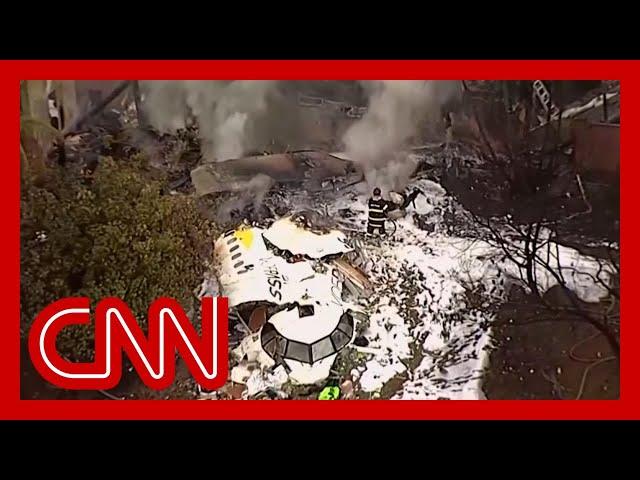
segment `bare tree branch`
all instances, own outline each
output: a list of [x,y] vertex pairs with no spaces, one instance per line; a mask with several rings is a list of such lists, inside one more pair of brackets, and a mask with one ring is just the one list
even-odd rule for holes
[[64,137],[75,134],[86,122],[99,113],[125,90],[131,85],[131,80],[126,80],[119,83],[113,91],[103,100],[85,114],[76,119],[67,126],[63,132]]

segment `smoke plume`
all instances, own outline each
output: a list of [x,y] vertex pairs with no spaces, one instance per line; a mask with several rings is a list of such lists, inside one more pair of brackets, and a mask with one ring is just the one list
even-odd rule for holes
[[246,151],[254,147],[251,141],[256,122],[267,113],[267,97],[275,93],[276,81],[252,81],[236,80],[234,81],[152,81],[140,82],[145,96],[145,112],[151,125],[163,133],[173,133],[177,130],[185,127],[188,116],[192,115],[198,122],[203,157],[209,161],[223,161],[228,159],[241,157]]
[[428,121],[439,121],[441,107],[454,96],[461,94],[457,82],[447,81],[380,80],[361,82],[369,96],[368,109],[362,119],[351,126],[343,136],[347,154],[362,165],[369,187],[379,186],[386,193],[390,190],[400,190],[405,186],[416,165],[408,156],[400,153],[414,137],[418,137]]

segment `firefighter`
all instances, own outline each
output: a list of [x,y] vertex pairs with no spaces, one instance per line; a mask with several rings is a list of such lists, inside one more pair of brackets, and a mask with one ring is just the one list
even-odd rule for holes
[[381,198],[381,190],[376,187],[373,191],[373,196],[369,199],[368,206],[368,218],[367,233],[372,234],[377,230],[381,234],[385,235],[385,222],[389,205]]

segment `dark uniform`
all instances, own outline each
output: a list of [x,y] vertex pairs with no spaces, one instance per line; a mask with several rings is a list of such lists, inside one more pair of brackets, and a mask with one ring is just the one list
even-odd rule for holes
[[367,232],[372,235],[376,229],[382,234],[385,234],[385,223],[388,206],[385,200],[380,197],[376,198],[370,198],[368,204],[368,221]]

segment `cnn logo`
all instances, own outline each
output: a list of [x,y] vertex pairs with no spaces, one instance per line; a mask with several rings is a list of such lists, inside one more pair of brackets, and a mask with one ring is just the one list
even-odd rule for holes
[[177,301],[167,298],[159,298],[150,305],[148,316],[148,337],[144,334],[131,311],[124,302],[116,298],[105,298],[98,303],[95,313],[95,358],[93,362],[71,362],[62,358],[56,347],[56,338],[64,327],[74,324],[90,324],[90,300],[86,298],[66,298],[50,304],[36,318],[29,333],[29,353],[35,368],[45,380],[61,388],[80,390],[107,390],[113,388],[119,383],[122,373],[122,354],[126,353],[141,379],[149,388],[160,390],[167,388],[174,382],[175,372],[176,350],[185,362],[191,374],[201,387],[208,390],[220,388],[226,382],[228,373],[228,300],[223,297],[204,297],[201,302],[201,332],[200,336]]

